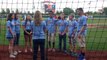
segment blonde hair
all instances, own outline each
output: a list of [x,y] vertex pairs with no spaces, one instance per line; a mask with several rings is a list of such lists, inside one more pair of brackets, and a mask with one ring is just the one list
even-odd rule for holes
[[42,15],[40,11],[36,11],[34,17],[34,19],[35,25],[39,26],[41,23],[42,19]]

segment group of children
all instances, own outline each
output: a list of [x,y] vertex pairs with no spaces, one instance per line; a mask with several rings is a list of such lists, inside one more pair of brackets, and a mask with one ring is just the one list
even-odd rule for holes
[[18,14],[14,14],[12,13],[8,15],[7,20],[6,27],[7,29],[6,33],[6,37],[9,41],[9,49],[10,57],[15,58],[15,56],[19,53],[20,53],[22,52],[18,49],[19,45],[18,47],[19,43],[20,31],[20,20],[18,18]]
[[[48,47],[48,51],[53,51],[53,52],[57,51],[55,49],[55,41],[56,35],[58,32],[59,40],[59,51],[64,51],[62,52],[67,53],[66,44],[66,37],[67,35],[69,39],[70,50],[70,54],[73,56],[77,56],[78,55],[79,59],[80,60],[85,60],[85,39],[87,28],[87,20],[86,16],[85,16],[82,8],[78,8],[77,11],[77,12],[79,16],[80,17],[76,20],[74,19],[75,15],[73,13],[69,15],[69,20],[66,20],[65,17],[64,13],[62,13],[61,12],[60,17],[56,18],[55,19],[54,14],[51,10],[49,13],[49,17],[45,20],[42,19],[42,13],[41,15],[40,11],[36,11],[34,16],[34,20],[33,21],[31,17],[29,14],[26,18],[22,23],[23,28],[24,32],[25,44],[25,52],[29,51],[28,50],[28,49],[32,52],[33,52],[33,60],[36,60],[37,58],[37,53],[40,48],[41,56],[41,60],[45,60],[45,44],[46,34],[44,33],[48,33],[47,34],[48,39],[47,37],[48,43],[47,41]],[[20,22],[18,18],[17,14],[9,14],[7,20],[7,30],[6,37],[9,41],[9,49],[10,57],[15,58],[15,55],[19,54],[18,53],[18,52],[22,52],[16,48],[18,48],[19,37],[20,35]],[[77,41],[80,47],[80,50],[79,55],[78,53],[77,55],[76,47],[76,43]],[[33,51],[32,49],[32,41],[33,43]],[[17,52],[17,54],[14,53]],[[63,44],[63,49],[62,47]],[[67,34],[68,32],[68,35]]]

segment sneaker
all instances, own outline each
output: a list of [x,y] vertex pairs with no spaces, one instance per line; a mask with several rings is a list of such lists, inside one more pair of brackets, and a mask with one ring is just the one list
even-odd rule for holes
[[21,53],[23,51],[18,50],[18,53]]
[[85,57],[85,55],[84,57],[81,53],[80,55],[79,53],[78,60],[86,60]]
[[13,51],[15,52],[12,54],[16,56],[18,53],[17,51]]
[[48,49],[49,53],[52,49],[50,48]]
[[28,52],[26,48],[24,52],[27,53]]
[[64,53],[67,54],[67,52],[68,51],[64,50]]
[[9,57],[12,58],[14,58],[17,57],[12,54],[11,53]]
[[72,56],[77,57],[78,55],[78,54],[74,52],[73,51]]
[[30,48],[30,52],[33,52],[32,48],[31,50]]
[[53,47],[52,51],[55,52],[55,49]]
[[82,60],[87,60],[85,58]]

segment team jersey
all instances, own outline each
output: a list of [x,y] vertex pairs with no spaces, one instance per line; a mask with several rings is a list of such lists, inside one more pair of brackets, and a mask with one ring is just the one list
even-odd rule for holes
[[33,21],[25,20],[22,22],[22,26],[25,26],[26,31],[27,30],[31,30],[31,22]]
[[60,33],[62,33],[66,30],[67,26],[67,21],[65,20],[58,20],[57,23],[58,28]]
[[69,20],[68,23],[68,35],[71,36],[71,35],[76,33],[75,29],[76,31],[77,29],[77,22],[74,20]]
[[50,18],[50,17],[45,21],[46,23],[46,27],[48,31],[48,33],[55,33],[55,29],[56,21],[58,21],[54,18]]
[[16,32],[15,31],[15,24],[14,20],[10,21],[8,20],[6,23],[6,30],[7,28],[6,33],[6,37],[13,37],[13,36],[9,30],[8,27],[11,29],[15,36]]
[[16,25],[15,26],[15,31],[16,33],[20,33],[20,20],[18,19],[16,20],[14,20]]
[[38,39],[45,39],[45,34],[44,30],[46,29],[46,24],[43,20],[39,26],[34,25],[36,24],[33,22],[35,21],[31,22],[32,32],[33,32],[32,37],[33,40]]
[[77,27],[78,32],[83,28],[81,27],[85,26],[84,32],[83,30],[81,34],[85,34],[87,29],[87,20],[86,16],[83,15],[79,17],[78,22],[78,29]]

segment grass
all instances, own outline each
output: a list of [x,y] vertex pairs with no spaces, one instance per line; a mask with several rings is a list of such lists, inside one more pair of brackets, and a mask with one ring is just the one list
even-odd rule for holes
[[[87,45],[86,43],[86,48],[89,50],[107,50],[107,46],[106,48],[107,44],[107,28],[89,28],[87,34],[86,41]],[[2,21],[0,18],[0,28],[1,26],[0,31],[0,44],[3,45],[8,45],[8,42],[6,38],[5,37],[6,31],[5,27],[6,28],[5,26],[6,24],[6,20],[2,19]],[[88,20],[88,24],[92,23],[90,24],[103,23],[99,25],[103,25],[107,24],[107,20],[103,19],[101,20],[97,19],[99,20]],[[23,30],[21,29],[20,41],[20,45],[23,46],[24,46],[24,39],[23,34]],[[55,47],[58,48],[58,35],[57,33],[56,39],[56,43]],[[69,46],[68,41],[68,37],[67,40],[67,49]],[[3,25],[4,27],[2,27]]]

